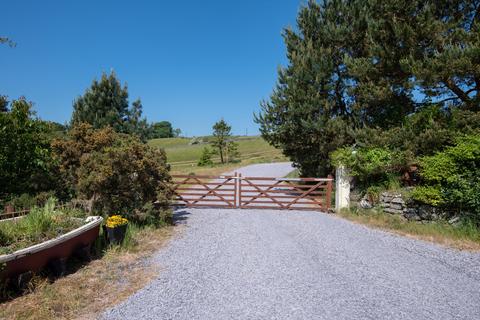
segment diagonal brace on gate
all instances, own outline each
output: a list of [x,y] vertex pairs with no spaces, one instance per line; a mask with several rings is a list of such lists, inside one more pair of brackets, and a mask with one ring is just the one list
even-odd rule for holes
[[[270,186],[266,189],[262,189],[256,185],[251,182],[250,180],[246,179],[244,179],[248,184],[256,189],[259,193],[257,196],[252,196],[251,200],[246,201],[242,204],[240,205],[247,205],[255,202],[253,201],[259,198],[263,195],[267,198],[271,199],[271,200],[282,208],[286,207],[281,203],[277,201],[274,197],[268,194],[269,191],[281,184],[281,181],[276,182],[275,184]],[[239,185],[242,186],[242,184]]]
[[[227,203],[231,206],[235,205],[230,201],[226,199],[221,195],[216,192],[220,187],[232,180],[232,178],[227,178],[223,183],[219,183],[215,188],[210,188],[206,185],[202,183],[199,179],[195,178],[195,180],[205,188],[208,192],[200,197],[191,203],[194,204],[199,202],[203,199],[204,199],[209,195],[215,196],[219,198],[222,201]],[[236,199],[232,200],[235,201],[235,200]]]

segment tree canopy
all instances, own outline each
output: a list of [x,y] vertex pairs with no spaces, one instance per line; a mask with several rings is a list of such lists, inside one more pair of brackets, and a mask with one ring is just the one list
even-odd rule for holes
[[148,125],[145,119],[141,119],[143,108],[140,99],[134,101],[130,107],[129,105],[127,85],[122,86],[114,72],[108,75],[104,73],[99,81],[95,79],[92,83],[91,87],[86,90],[83,96],[78,97],[74,102],[71,122],[72,126],[83,122],[91,124],[96,129],[109,126],[119,133],[124,133],[135,134],[145,140],[148,135]]
[[227,149],[228,139],[231,135],[231,126],[226,123],[223,118],[213,125],[212,130],[213,128],[213,135],[214,139],[211,143],[214,148],[217,149],[219,155],[222,163],[224,163],[226,159],[226,153]]
[[8,110],[8,103],[9,105],[8,97],[3,95],[0,95],[0,112],[7,112]]
[[157,122],[152,124],[150,137],[155,139],[156,138],[170,138],[175,136],[174,130],[171,123],[168,121],[160,121],[162,122]]
[[0,113],[0,197],[10,194],[16,194],[40,192],[52,188],[54,178],[51,173],[52,166],[50,144],[49,138],[50,130],[46,123],[36,119],[32,111],[32,104],[24,98],[12,101],[10,111]]
[[[223,118],[214,124],[212,128],[213,130],[213,139],[210,143],[216,151],[220,158],[222,164],[227,162],[231,162],[240,156],[238,149],[238,144],[231,139],[231,127]],[[202,157],[204,157],[207,151],[205,148]]]
[[333,170],[328,155],[340,147],[357,144],[364,144],[365,130],[376,130],[377,134],[401,128],[408,118],[436,106],[446,118],[445,125],[452,125],[451,114],[461,112],[475,114],[480,110],[479,96],[480,84],[480,38],[479,27],[480,1],[466,0],[413,1],[383,0],[327,0],[319,2],[311,0],[299,11],[296,29],[286,29],[283,34],[287,50],[288,66],[279,70],[277,84],[269,99],[261,103],[261,112],[255,116],[262,134],[267,141],[283,150],[301,170],[303,175],[325,176]]

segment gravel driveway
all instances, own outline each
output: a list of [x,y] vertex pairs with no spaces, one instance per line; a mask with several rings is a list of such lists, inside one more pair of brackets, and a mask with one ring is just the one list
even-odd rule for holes
[[225,173],[228,175],[233,175],[235,172],[240,173],[244,176],[250,176],[273,177],[284,177],[289,173],[294,170],[291,162],[281,162],[277,163],[270,163],[254,164],[243,167],[235,170],[231,172]]
[[[289,211],[250,209],[183,209],[176,212],[176,219],[186,227],[171,244],[156,255],[153,260],[162,267],[159,277],[126,301],[103,315],[104,319],[480,319],[480,254],[461,252],[367,228],[324,213],[305,211]],[[270,174],[266,165],[264,171],[253,174]]]

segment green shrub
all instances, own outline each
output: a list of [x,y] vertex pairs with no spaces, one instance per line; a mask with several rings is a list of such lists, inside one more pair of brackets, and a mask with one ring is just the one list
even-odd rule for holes
[[382,190],[383,189],[379,186],[371,186],[367,188],[366,193],[367,196],[372,203],[377,203],[379,202],[380,194]]
[[411,195],[414,200],[427,204],[434,206],[440,206],[446,204],[440,188],[432,186],[416,186],[412,191]]
[[24,98],[12,101],[10,111],[0,113],[0,198],[27,193],[33,194],[41,191],[53,189],[56,184],[56,179],[54,167],[51,157],[50,142],[49,138],[50,130],[46,124],[35,117],[32,111],[32,104]]
[[169,203],[172,196],[171,179],[165,153],[162,149],[153,148],[141,142],[138,138],[116,133],[110,128],[94,130],[90,125],[82,124],[73,128],[68,140],[59,140],[54,143],[55,153],[59,160],[61,170],[69,187],[78,198],[93,200],[94,209],[106,215],[119,214],[134,222],[159,224],[164,217],[169,211]]
[[29,209],[35,206],[44,206],[50,198],[55,198],[55,191],[50,191],[48,192],[41,192],[35,195],[32,195],[24,193],[19,196],[15,196],[6,203],[14,207],[16,211]]
[[199,160],[197,164],[199,166],[212,166],[213,164],[212,158],[213,152],[209,147],[204,147],[202,151],[202,153]]
[[34,196],[24,193],[19,196],[13,197],[9,202],[8,200],[8,204],[14,207],[16,211],[22,210],[29,209],[36,205],[36,200]]
[[434,205],[443,205],[458,212],[467,212],[473,215],[473,219],[480,223],[480,135],[472,135],[459,138],[454,146],[446,148],[445,150],[434,155],[421,158],[420,163],[421,169],[420,174],[423,180],[423,187],[417,187],[413,194],[415,199],[427,203]]
[[370,187],[370,194],[374,191],[378,194],[381,189],[388,189],[399,186],[398,167],[397,163],[399,156],[387,149],[383,148],[364,148],[354,149],[349,147],[339,149],[331,154],[332,162],[337,166],[342,165],[349,169],[352,176],[355,177],[356,182],[361,189],[366,192]]

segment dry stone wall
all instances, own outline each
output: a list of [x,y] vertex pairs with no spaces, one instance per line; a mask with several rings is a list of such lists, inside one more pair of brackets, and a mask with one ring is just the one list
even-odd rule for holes
[[404,198],[401,193],[387,192],[383,192],[380,196],[379,202],[384,211],[391,214],[396,214],[401,215],[409,220],[420,221],[429,221],[448,218],[448,213],[441,210],[441,209],[427,205],[422,205],[407,201]]

